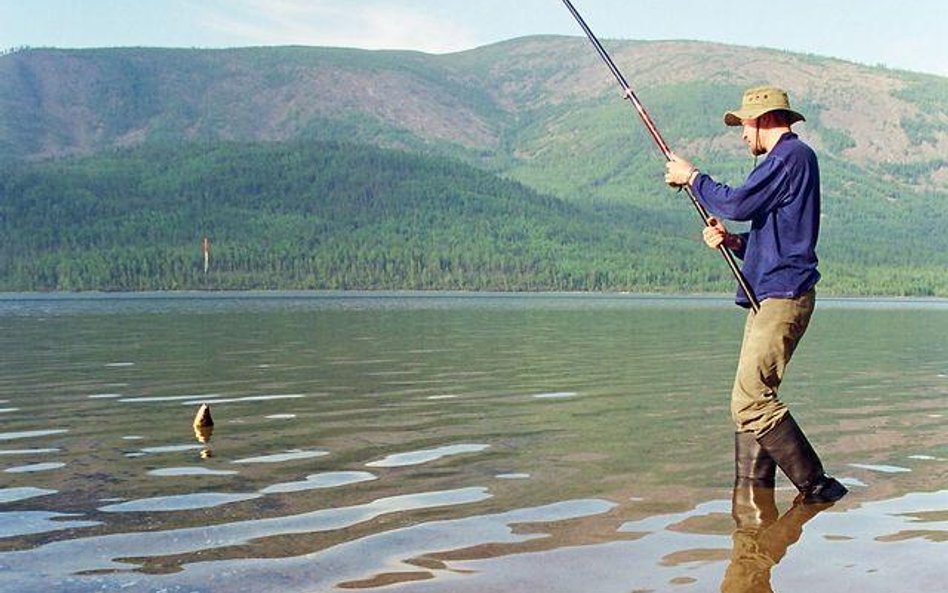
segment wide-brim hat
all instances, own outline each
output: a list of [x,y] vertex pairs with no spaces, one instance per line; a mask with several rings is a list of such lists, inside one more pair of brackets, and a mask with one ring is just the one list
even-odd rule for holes
[[805,121],[804,116],[790,108],[787,92],[777,87],[767,86],[749,88],[743,95],[741,107],[737,110],[725,112],[724,123],[728,126],[741,126],[744,120],[755,119],[766,113],[773,111],[785,111],[788,115],[790,124],[800,121]]

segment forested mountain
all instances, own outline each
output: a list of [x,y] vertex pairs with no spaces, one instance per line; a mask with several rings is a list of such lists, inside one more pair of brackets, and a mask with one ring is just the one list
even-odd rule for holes
[[[292,287],[633,290],[729,290],[726,267],[695,243],[699,224],[689,205],[661,185],[662,160],[585,39],[534,36],[449,55],[325,48],[20,50],[0,56],[0,226],[0,290]],[[691,42],[606,42],[673,148],[725,181],[738,182],[752,166],[736,133],[720,124],[722,110],[738,104],[742,88],[765,81],[784,86],[808,119],[798,131],[820,151],[824,176],[823,287],[841,294],[947,294],[948,240],[941,231],[948,219],[948,79],[770,50]],[[213,265],[205,277],[200,261],[200,240],[210,235]]]
[[[695,250],[695,241],[671,236],[648,237],[632,230],[641,225],[637,209],[571,204],[455,161],[360,145],[293,143],[191,145],[177,149],[144,147],[78,160],[12,166],[3,171],[0,189],[0,290],[129,290],[235,288],[413,288],[523,290],[557,289],[566,290],[633,288],[644,290],[698,289],[723,278],[709,254]],[[672,271],[645,246],[652,244],[678,261],[704,255],[686,269]],[[203,270],[203,237],[210,239],[208,272]]]

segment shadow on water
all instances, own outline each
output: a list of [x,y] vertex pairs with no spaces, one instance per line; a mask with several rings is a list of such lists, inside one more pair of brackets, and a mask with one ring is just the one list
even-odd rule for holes
[[833,472],[852,492],[832,508],[797,506],[785,481],[769,492],[731,492],[731,436],[726,403],[741,320],[726,301],[592,296],[328,296],[277,298],[243,295],[222,297],[30,299],[0,305],[0,588],[21,593],[116,591],[285,592],[368,590],[420,593],[744,591],[858,590],[862,593],[942,590],[948,528],[948,433],[943,429],[948,382],[947,306],[889,307],[831,304],[817,315],[783,392]]

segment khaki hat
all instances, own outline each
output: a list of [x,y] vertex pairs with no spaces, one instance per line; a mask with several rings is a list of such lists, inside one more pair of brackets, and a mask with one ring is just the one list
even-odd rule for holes
[[724,123],[728,126],[742,126],[742,120],[755,119],[766,113],[773,111],[784,111],[788,113],[791,124],[800,121],[805,121],[804,116],[790,108],[788,96],[785,90],[770,86],[762,86],[749,89],[743,94],[741,109],[726,112],[724,116]]

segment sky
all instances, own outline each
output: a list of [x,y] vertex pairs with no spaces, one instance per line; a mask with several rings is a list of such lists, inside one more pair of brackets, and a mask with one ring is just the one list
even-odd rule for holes
[[[134,46],[210,48],[285,45],[339,46],[372,49],[409,49],[433,53],[456,52],[516,37],[537,34],[583,35],[561,0],[0,0],[0,50],[25,46],[74,48]],[[571,0],[606,47],[608,39],[688,39],[776,49],[834,57],[861,63],[948,76],[948,18],[944,17],[944,0],[790,0],[782,3],[727,0]]]

